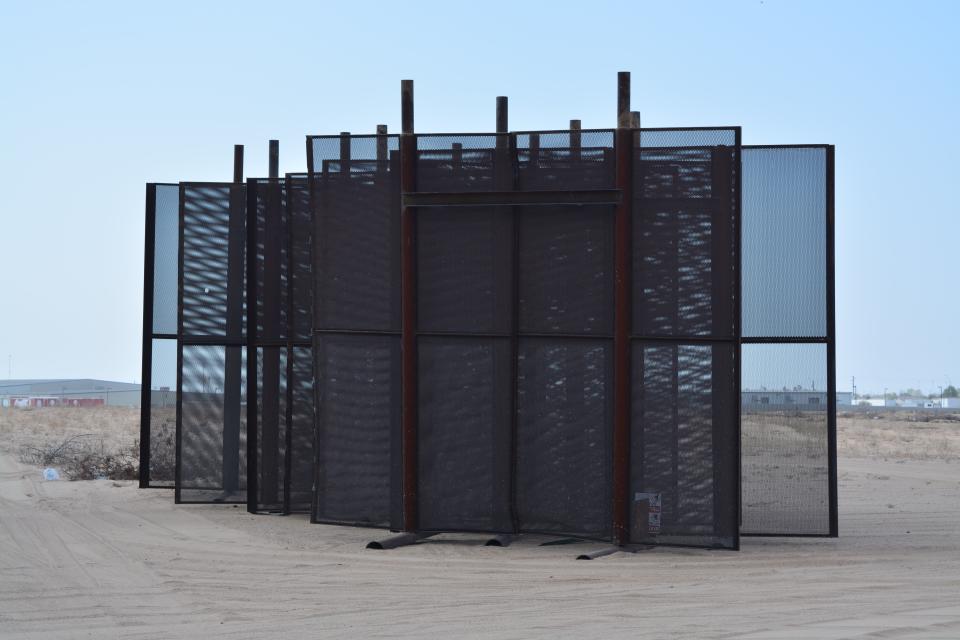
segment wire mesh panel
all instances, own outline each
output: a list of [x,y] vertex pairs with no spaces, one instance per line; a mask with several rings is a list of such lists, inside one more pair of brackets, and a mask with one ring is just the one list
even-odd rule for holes
[[520,342],[518,370],[517,507],[521,530],[607,539],[611,536],[611,505],[612,343],[607,340],[522,338]]
[[313,333],[314,387],[316,416],[313,521],[400,527],[400,469],[399,426],[400,412],[400,361],[399,190],[397,136],[374,136],[311,137],[309,156],[313,219],[312,238],[314,298]]
[[492,134],[447,134],[443,135],[416,135],[417,153],[416,164],[417,190],[424,192],[487,192],[500,190],[504,185],[498,185],[498,173],[509,173],[508,136]]
[[[398,171],[390,166],[397,163],[395,151],[387,160],[386,151],[396,148],[396,136],[385,136],[380,147],[376,136],[365,145],[354,136],[346,145],[340,138],[315,138],[311,140],[315,165],[314,199],[319,212],[314,219],[314,327],[327,330],[340,329],[365,330],[400,330],[399,239],[399,194]],[[327,159],[336,148],[338,160]]]
[[766,535],[836,535],[836,422],[832,351],[832,148],[821,146],[743,148],[743,328],[741,405],[743,533]]
[[149,452],[149,486],[164,487],[173,487],[175,479],[176,442],[177,370],[177,342],[173,339],[153,339],[151,346],[151,371],[148,438]]
[[510,476],[511,472],[510,433],[512,405],[512,370],[510,340],[501,338],[420,337],[418,349],[419,434],[418,438],[420,527],[425,530],[463,530],[511,532],[513,527],[510,515]]
[[316,445],[317,460],[313,512],[313,521],[348,523],[386,527],[396,521],[394,499],[399,496],[398,474],[398,444],[400,407],[399,338],[390,336],[330,334],[316,334],[314,340],[316,410],[317,414]]
[[823,337],[827,336],[826,249],[827,211],[826,186],[826,147],[776,148],[747,148],[743,148],[743,301],[743,337]]
[[177,502],[242,502],[246,500],[246,412],[243,408],[246,387],[245,342],[245,289],[246,185],[231,183],[180,183],[180,250],[178,338],[181,350],[179,392],[176,498]]
[[636,131],[635,137],[637,146],[644,148],[704,147],[733,147],[739,145],[739,127],[690,127],[688,128],[645,128]]
[[739,544],[739,501],[736,345],[738,337],[739,136],[737,130],[640,130],[634,137],[632,239],[632,348],[630,537],[634,542],[736,548]]
[[290,512],[310,512],[313,493],[313,472],[315,460],[314,439],[314,405],[312,347],[294,346],[288,351],[289,375],[287,382],[288,401],[287,406],[289,418],[286,432],[287,442],[286,447],[287,451],[285,477],[287,481],[285,511]]
[[828,406],[826,394],[827,353],[825,344],[744,344],[742,350],[742,405],[741,410],[743,513],[742,529],[743,533],[830,535],[830,489],[828,431]]
[[246,348],[236,346],[196,345],[181,345],[181,380],[179,429],[177,453],[178,468],[176,489],[178,502],[244,502],[246,498],[246,415],[240,408],[245,399],[246,379],[241,377],[237,389],[230,389],[230,362],[235,359],[241,364],[240,371],[245,371]]
[[632,421],[634,426],[631,442],[630,538],[635,542],[701,546],[736,547],[738,522],[736,505],[738,487],[737,446],[735,344],[690,344],[648,343],[635,341],[633,347]]
[[716,147],[701,149],[636,150],[634,161],[633,282],[633,334],[643,336],[710,336],[730,338],[735,336],[736,252],[736,156],[733,148]]
[[611,334],[613,327],[613,207],[605,206],[579,207],[523,207],[519,216],[519,280],[520,298],[519,316],[520,331],[524,333]]
[[245,328],[244,305],[244,271],[246,198],[244,185],[229,183],[181,183],[180,188],[181,250],[180,335],[188,339],[197,337],[242,340]]
[[517,189],[525,191],[534,190],[609,189],[615,188],[614,132],[609,130],[565,131],[518,133],[516,139]]
[[176,341],[167,339],[176,336],[178,319],[179,209],[179,186],[174,184],[148,184],[145,216],[144,313],[142,352],[142,371],[140,443],[140,487],[172,487],[174,483],[174,453],[176,390]]
[[286,179],[287,257],[284,263],[287,268],[289,284],[289,311],[288,336],[294,340],[308,345],[311,338],[313,301],[312,262],[312,214],[310,206],[310,189],[307,174],[287,174]]
[[179,186],[170,184],[157,184],[155,195],[155,211],[153,281],[153,334],[165,334],[172,335],[177,333],[177,309],[179,214]]
[[255,433],[257,462],[256,467],[256,482],[250,482],[250,488],[256,491],[255,497],[257,509],[267,511],[280,511],[284,509],[287,465],[286,458],[289,453],[287,445],[287,351],[284,347],[257,347],[256,352],[257,361]]

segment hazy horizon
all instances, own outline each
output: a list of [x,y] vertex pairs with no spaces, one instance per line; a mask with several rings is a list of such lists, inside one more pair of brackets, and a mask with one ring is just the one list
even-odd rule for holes
[[0,9],[0,48],[5,86],[0,108],[5,144],[0,150],[0,169],[8,182],[0,206],[3,244],[0,253],[0,376],[7,378],[94,378],[132,382],[140,379],[144,193],[145,182],[231,179],[233,143],[246,144],[246,176],[266,174],[268,138],[280,139],[280,172],[305,170],[305,134],[372,131],[378,122],[398,131],[400,78],[416,81],[416,128],[422,132],[493,130],[495,95],[509,95],[511,130],[562,129],[575,117],[587,128],[615,126],[617,70],[633,73],[633,104],[645,127],[742,125],[744,144],[825,143],[836,145],[836,306],[838,390],[849,390],[852,375],[861,393],[918,388],[928,393],[960,381],[960,341],[956,338],[960,303],[956,247],[960,234],[960,204],[946,192],[955,183],[953,151],[959,147],[960,47],[954,32],[960,10],[954,3],[791,3],[766,0],[730,3],[561,3],[366,5],[294,3],[268,9],[261,3],[167,3],[147,7],[120,3],[3,5]]

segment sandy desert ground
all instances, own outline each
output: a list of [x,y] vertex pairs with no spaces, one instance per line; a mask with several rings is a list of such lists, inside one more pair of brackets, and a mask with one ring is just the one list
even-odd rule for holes
[[[470,536],[452,536],[393,551],[365,550],[364,543],[382,532],[308,524],[303,516],[252,516],[233,506],[174,506],[169,490],[138,490],[131,481],[45,482],[37,469],[20,463],[16,454],[30,424],[60,435],[53,423],[64,415],[0,416],[0,638],[310,638],[321,637],[594,638],[960,638],[960,422],[922,422],[903,415],[841,417],[840,424],[840,539],[745,538],[740,552],[663,549],[610,556],[590,562],[575,561],[575,554],[600,545],[538,546],[546,538],[526,537],[506,549],[477,546]],[[87,434],[101,419],[90,413],[77,428]],[[119,441],[135,438],[135,420],[121,419],[128,429]]]

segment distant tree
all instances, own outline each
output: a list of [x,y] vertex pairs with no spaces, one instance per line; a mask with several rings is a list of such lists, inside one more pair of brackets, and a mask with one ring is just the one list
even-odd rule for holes
[[943,397],[948,398],[955,398],[960,397],[960,391],[955,387],[952,384],[943,389]]

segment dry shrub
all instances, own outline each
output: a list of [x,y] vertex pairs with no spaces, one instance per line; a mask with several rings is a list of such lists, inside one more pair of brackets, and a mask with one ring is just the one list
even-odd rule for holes
[[99,439],[90,434],[81,434],[71,436],[56,444],[37,447],[25,445],[20,448],[20,461],[26,464],[56,468],[66,477],[71,480],[91,480],[98,479],[131,480],[137,479],[139,471],[138,452],[138,442],[126,449],[118,449],[112,450],[106,446],[103,439]]

